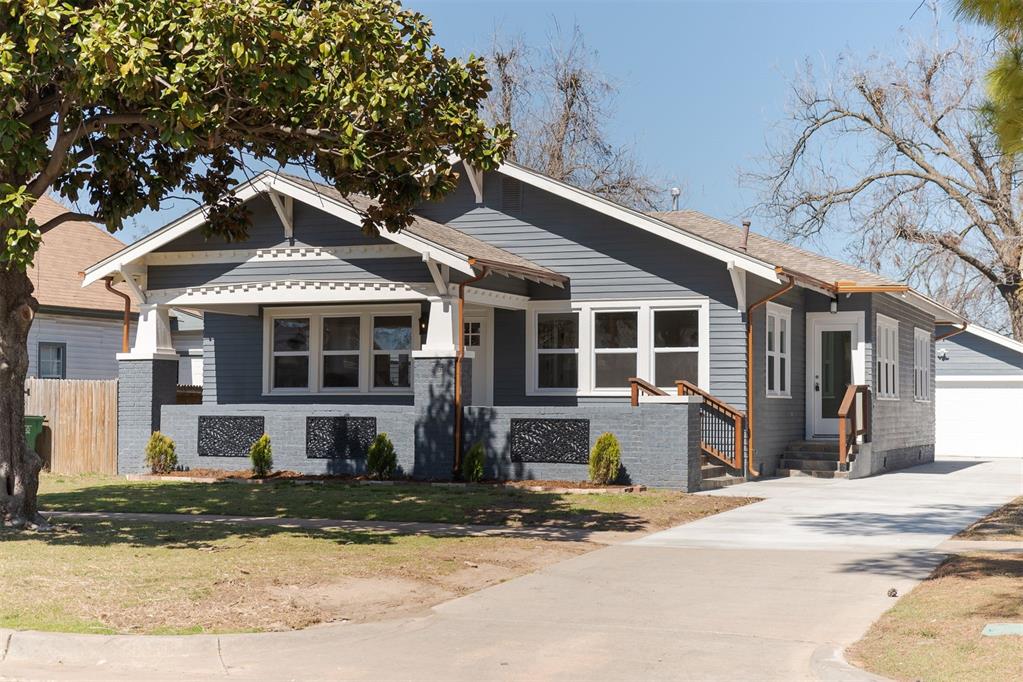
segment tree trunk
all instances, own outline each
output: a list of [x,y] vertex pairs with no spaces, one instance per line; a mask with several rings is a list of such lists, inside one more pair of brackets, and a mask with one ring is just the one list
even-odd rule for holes
[[41,527],[47,525],[37,509],[37,494],[41,461],[37,454],[26,446],[24,427],[24,386],[28,368],[27,336],[38,304],[32,295],[33,287],[26,273],[0,267],[0,518],[5,525],[16,527]]
[[1013,336],[1018,341],[1023,342],[1023,283],[1010,290],[1005,288],[1001,292],[1007,304]]

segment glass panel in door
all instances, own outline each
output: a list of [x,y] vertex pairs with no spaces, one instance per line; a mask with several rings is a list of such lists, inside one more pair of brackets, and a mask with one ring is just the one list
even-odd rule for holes
[[820,397],[821,405],[820,416],[824,419],[832,419],[836,417],[847,386],[852,382],[852,332],[848,330],[821,330],[820,373]]

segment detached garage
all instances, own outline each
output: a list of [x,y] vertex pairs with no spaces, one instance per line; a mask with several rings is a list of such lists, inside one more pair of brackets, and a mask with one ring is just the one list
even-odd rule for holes
[[1023,419],[1023,344],[984,328],[969,326],[966,331],[936,342],[936,384],[936,454],[987,457],[1023,457],[1023,441],[1018,428]]

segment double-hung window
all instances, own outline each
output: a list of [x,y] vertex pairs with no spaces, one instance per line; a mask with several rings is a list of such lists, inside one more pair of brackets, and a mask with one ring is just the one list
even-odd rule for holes
[[930,366],[932,354],[931,347],[931,334],[924,329],[914,328],[914,398],[919,401],[930,401]]
[[578,385],[579,323],[579,314],[575,312],[557,312],[553,313],[538,313],[536,321],[536,341],[537,359],[536,384],[539,389],[576,389]]
[[410,362],[412,346],[412,316],[373,316],[373,388],[398,389],[410,387]]
[[66,376],[66,343],[40,342],[38,346],[38,377],[45,379],[64,379]]
[[637,376],[638,338],[638,311],[594,311],[593,316],[594,344],[594,388],[599,389],[618,389],[629,385],[629,378]]
[[766,395],[773,397],[791,397],[791,309],[774,303],[768,303],[767,307],[765,349],[766,347]]
[[898,399],[899,395],[898,376],[899,342],[899,326],[897,321],[882,315],[878,314],[875,344],[876,364],[876,371],[875,380],[878,399]]
[[336,316],[324,317],[322,325],[323,350],[322,359],[322,387],[329,389],[358,389],[360,382],[361,329],[361,319],[359,315]]
[[653,377],[657,386],[674,390],[676,380],[686,380],[696,385],[699,381],[699,311],[694,309],[678,310],[655,310],[653,312]]
[[272,326],[272,366],[273,378],[272,385],[274,389],[308,389],[310,369],[310,334],[311,322],[309,317],[274,318]]

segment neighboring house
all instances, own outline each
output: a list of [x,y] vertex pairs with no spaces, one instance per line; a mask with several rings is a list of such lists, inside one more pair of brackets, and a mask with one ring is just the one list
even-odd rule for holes
[[[865,476],[934,458],[933,334],[936,324],[962,324],[962,318],[895,281],[764,237],[690,211],[644,215],[510,163],[484,175],[467,168],[457,190],[443,202],[421,206],[412,225],[401,233],[369,237],[359,229],[365,198],[344,198],[329,187],[284,174],[263,174],[236,189],[254,217],[247,243],[202,237],[203,212],[198,209],[86,270],[85,284],[125,273],[146,297],[135,346],[121,364],[120,471],[142,470],[142,446],[156,427],[175,438],[180,463],[192,467],[247,468],[248,444],[265,432],[272,436],[276,466],[310,472],[360,473],[369,439],[384,431],[395,441],[403,472],[421,478],[450,478],[456,453],[481,440],[487,449],[487,476],[585,479],[587,451],[603,430],[619,435],[627,478],[640,483],[696,490],[704,477],[805,472]],[[203,313],[203,405],[173,405],[167,396],[178,367],[170,339],[171,306]],[[857,416],[861,443],[849,433]],[[837,419],[844,400],[849,419]]]
[[989,330],[970,324],[962,334],[951,328],[939,329],[939,338],[936,344],[936,367],[937,453],[944,455],[965,455],[987,457],[1023,457],[1023,442],[1015,432],[1014,426],[1023,416],[1023,344]]
[[[124,248],[124,244],[97,225],[82,221],[67,221],[48,231],[43,237],[41,246],[28,273],[34,286],[39,309],[30,329],[28,340],[30,377],[64,379],[110,379],[118,377],[117,355],[122,347],[124,299],[106,290],[102,281],[83,288],[81,274],[86,267]],[[37,201],[29,214],[40,224],[68,210],[45,195]],[[129,291],[124,283],[114,287],[123,293]],[[137,316],[137,309],[132,303],[131,316]]]

